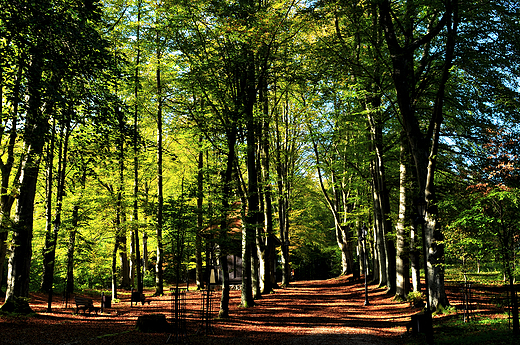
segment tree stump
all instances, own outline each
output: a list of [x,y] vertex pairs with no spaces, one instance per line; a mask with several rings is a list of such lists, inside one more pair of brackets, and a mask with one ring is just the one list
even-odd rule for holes
[[160,333],[167,332],[169,325],[164,314],[150,314],[148,315],[143,315],[138,317],[136,325],[136,329],[141,332],[148,333]]

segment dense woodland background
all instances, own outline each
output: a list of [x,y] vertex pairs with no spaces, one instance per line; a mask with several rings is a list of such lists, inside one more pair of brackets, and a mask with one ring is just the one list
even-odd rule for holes
[[[495,271],[513,287],[518,268],[520,230],[518,157],[520,10],[516,1],[407,0],[403,1],[155,0],[44,0],[34,1],[0,0],[1,193],[0,282],[8,300],[28,296],[29,290],[62,293],[88,288],[112,289],[113,299],[120,288],[154,286],[159,296],[166,285],[186,281],[188,275],[202,287],[204,270],[233,253],[243,259],[242,304],[249,307],[262,294],[295,278],[324,278],[363,271],[363,253],[367,252],[369,275],[390,293],[405,298],[409,291],[421,289],[418,278],[426,253],[430,300],[433,308],[449,305],[444,290],[445,271],[455,266],[462,272]],[[228,265],[223,265],[221,316],[227,316]],[[419,204],[426,204],[425,214],[417,214]]]

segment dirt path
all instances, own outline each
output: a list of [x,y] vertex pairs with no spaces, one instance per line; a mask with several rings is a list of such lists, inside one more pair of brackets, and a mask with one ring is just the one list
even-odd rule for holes
[[[259,300],[257,306],[249,310],[233,309],[234,318],[226,323],[217,323],[218,330],[224,330],[226,334],[240,334],[243,328],[248,330],[242,337],[254,343],[283,344],[393,344],[394,340],[406,331],[405,324],[416,310],[411,309],[407,303],[397,303],[384,294],[384,290],[371,286],[369,290],[370,306],[364,306],[364,286],[359,282],[349,282],[346,277],[321,281],[305,281],[292,283],[291,287],[279,290]],[[238,299],[231,304],[235,305],[239,303]]]
[[[417,310],[411,309],[407,303],[398,303],[374,286],[369,287],[369,306],[364,306],[364,287],[361,281],[353,282],[346,277],[321,281],[293,282],[289,288],[279,289],[257,301],[257,306],[245,309],[238,307],[240,300],[240,291],[231,291],[230,319],[213,321],[211,334],[195,333],[201,329],[200,314],[201,293],[197,292],[187,292],[186,302],[187,332],[190,343],[195,344],[334,344],[396,344],[406,329],[404,325]],[[152,298],[152,304],[130,308],[129,293],[120,294],[122,300],[100,315],[72,315],[71,307],[66,308],[56,296],[52,313],[46,313],[46,296],[34,295],[30,305],[39,315],[29,318],[0,317],[0,344],[164,344],[168,338],[169,333],[139,333],[134,330],[137,317],[144,314],[163,313],[170,321],[172,317],[171,296]],[[219,292],[214,292],[216,310],[218,306]]]

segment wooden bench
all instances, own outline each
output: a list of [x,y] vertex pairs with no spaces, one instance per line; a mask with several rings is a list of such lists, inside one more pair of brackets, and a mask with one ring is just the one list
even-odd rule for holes
[[93,300],[88,298],[81,297],[75,296],[75,303],[76,305],[75,314],[78,314],[80,309],[83,310],[84,314],[88,309],[89,315],[93,310],[97,316],[98,308],[93,305]]
[[135,302],[136,304],[140,301],[143,306],[145,303],[149,303],[147,304],[150,305],[150,300],[145,298],[144,294],[137,291],[132,291],[131,294],[131,304]]

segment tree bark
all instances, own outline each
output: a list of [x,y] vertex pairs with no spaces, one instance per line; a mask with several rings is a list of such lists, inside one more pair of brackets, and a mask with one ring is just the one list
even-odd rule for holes
[[50,273],[51,267],[51,263],[53,259],[51,254],[53,245],[52,220],[52,203],[54,172],[53,170],[54,166],[54,155],[56,136],[56,121],[54,118],[53,121],[50,137],[50,141],[47,147],[47,171],[45,191],[46,195],[45,199],[46,215],[45,238],[45,243],[42,254],[43,254],[43,270],[42,279],[40,285],[40,292],[50,292],[53,283],[51,279],[52,274]]
[[[374,244],[376,252],[377,267],[378,269],[376,276],[378,279],[378,286],[386,286],[388,278],[387,273],[387,264],[385,246],[384,226],[383,225],[380,197],[380,194],[376,192],[379,187],[379,180],[376,178],[372,180],[372,190],[374,213]],[[374,162],[371,162],[371,173],[373,177],[375,174]]]
[[243,263],[241,301],[243,307],[254,306],[253,296],[252,275],[252,263],[251,259],[253,252],[258,224],[259,207],[258,173],[256,156],[257,138],[257,124],[254,118],[253,111],[254,98],[250,94],[245,102],[246,104],[247,156],[248,190],[247,194],[248,204],[246,222],[243,231]]
[[161,52],[157,47],[157,57],[158,63],[156,71],[157,93],[158,100],[157,117],[157,193],[158,197],[157,202],[158,202],[157,211],[157,225],[156,229],[157,241],[157,252],[156,275],[156,288],[155,295],[159,296],[164,294],[163,287],[163,263],[164,259],[163,234],[163,206],[164,202],[163,197],[163,148],[162,144],[163,140],[162,121],[163,123],[162,115],[163,101],[161,77],[161,70],[159,66],[159,62],[161,59]]
[[138,119],[139,109],[139,78],[140,56],[141,51],[140,46],[141,8],[141,1],[139,0],[137,5],[138,7],[138,13],[136,33],[136,41],[137,45],[134,87],[134,120],[133,143],[134,155],[133,159],[134,167],[134,178],[133,201],[132,226],[132,237],[131,249],[132,253],[131,258],[132,266],[130,274],[132,275],[132,286],[133,284],[133,272],[135,272],[137,283],[137,291],[142,294],[143,288],[143,282],[141,276],[141,267],[140,269],[141,260],[139,238],[139,157],[138,129],[139,123]]
[[[20,64],[14,84],[13,93],[13,109],[11,113],[11,128],[8,142],[5,148],[7,153],[7,157],[5,162],[0,159],[1,182],[0,187],[0,207],[1,211],[0,222],[0,291],[4,282],[3,280],[5,268],[5,259],[7,255],[7,242],[9,231],[12,227],[13,221],[11,217],[11,213],[15,198],[12,192],[9,191],[10,187],[10,180],[15,159],[14,150],[17,137],[18,112],[20,101],[20,85],[23,71],[22,64]],[[20,170],[18,170],[14,179],[18,181],[20,174]],[[2,135],[5,129],[2,127]],[[0,104],[0,110],[3,107]]]
[[[426,33],[419,37],[414,37],[413,25],[412,21],[407,21],[403,30],[396,30],[390,1],[386,0],[378,2],[380,23],[385,35],[387,45],[392,61],[393,70],[392,75],[400,113],[400,119],[409,141],[411,153],[415,162],[419,192],[419,197],[424,199],[427,203],[427,209],[425,229],[427,256],[427,272],[429,283],[429,289],[430,305],[435,308],[448,305],[444,287],[443,257],[444,251],[435,203],[434,178],[439,141],[440,127],[443,121],[443,105],[445,94],[445,87],[450,75],[458,23],[458,0],[447,1],[443,16],[437,21],[432,21]],[[414,66],[414,55],[420,47],[424,47],[423,55],[429,53],[428,45],[445,27],[447,31],[445,45],[444,64],[441,71],[442,75],[436,84],[437,88],[432,114],[427,132],[423,134],[415,108],[418,89],[416,72]],[[398,32],[405,36],[400,40],[398,36]]]
[[196,282],[197,290],[204,288],[203,283],[203,273],[202,246],[202,238],[201,234],[203,227],[203,208],[204,192],[203,187],[204,175],[203,171],[204,167],[203,137],[201,134],[199,138],[198,172],[197,175],[197,227],[195,241],[195,249],[196,271]]
[[[52,300],[52,290],[54,278],[54,274],[56,255],[56,250],[58,234],[61,227],[61,223],[63,204],[63,198],[65,191],[65,178],[68,155],[68,144],[70,133],[69,123],[65,123],[60,126],[61,128],[60,132],[62,136],[59,146],[58,153],[58,162],[56,198],[56,207],[54,219],[49,218],[49,222],[52,229],[48,229],[44,254],[43,266],[44,270],[42,279],[41,290],[49,293],[49,300]],[[52,217],[50,201],[52,195],[52,163],[54,155],[49,153],[49,162],[51,166],[48,170],[49,172],[49,183],[48,188],[49,198],[48,202],[49,204],[48,217]],[[51,138],[50,150],[54,150],[54,139]],[[55,136],[54,125],[53,126],[53,136]]]
[[399,210],[397,226],[397,251],[396,274],[396,297],[402,300],[405,300],[410,290],[410,260],[409,262],[410,257],[409,242],[408,243],[409,235],[407,229],[410,225],[406,222],[411,218],[408,215],[408,196],[410,193],[408,190],[407,157],[406,151],[403,142],[401,142],[400,157],[400,187]]
[[228,245],[228,232],[229,228],[228,219],[228,215],[230,211],[230,206],[231,190],[233,167],[236,155],[237,128],[234,127],[236,121],[231,121],[229,128],[226,131],[228,151],[228,155],[223,179],[222,202],[222,217],[220,225],[219,238],[220,255],[219,256],[222,274],[222,290],[219,314],[219,318],[225,318],[229,317],[229,294],[230,290],[229,277],[229,273],[227,265]]
[[42,100],[41,94],[42,72],[42,53],[38,44],[29,50],[30,61],[27,78],[28,92],[28,105],[25,123],[24,150],[24,157],[22,163],[19,185],[19,195],[16,210],[9,261],[8,278],[8,283],[6,295],[6,300],[18,297],[28,297],[29,293],[30,270],[32,251],[34,201],[36,192],[41,157],[48,128],[48,124],[41,110]]

